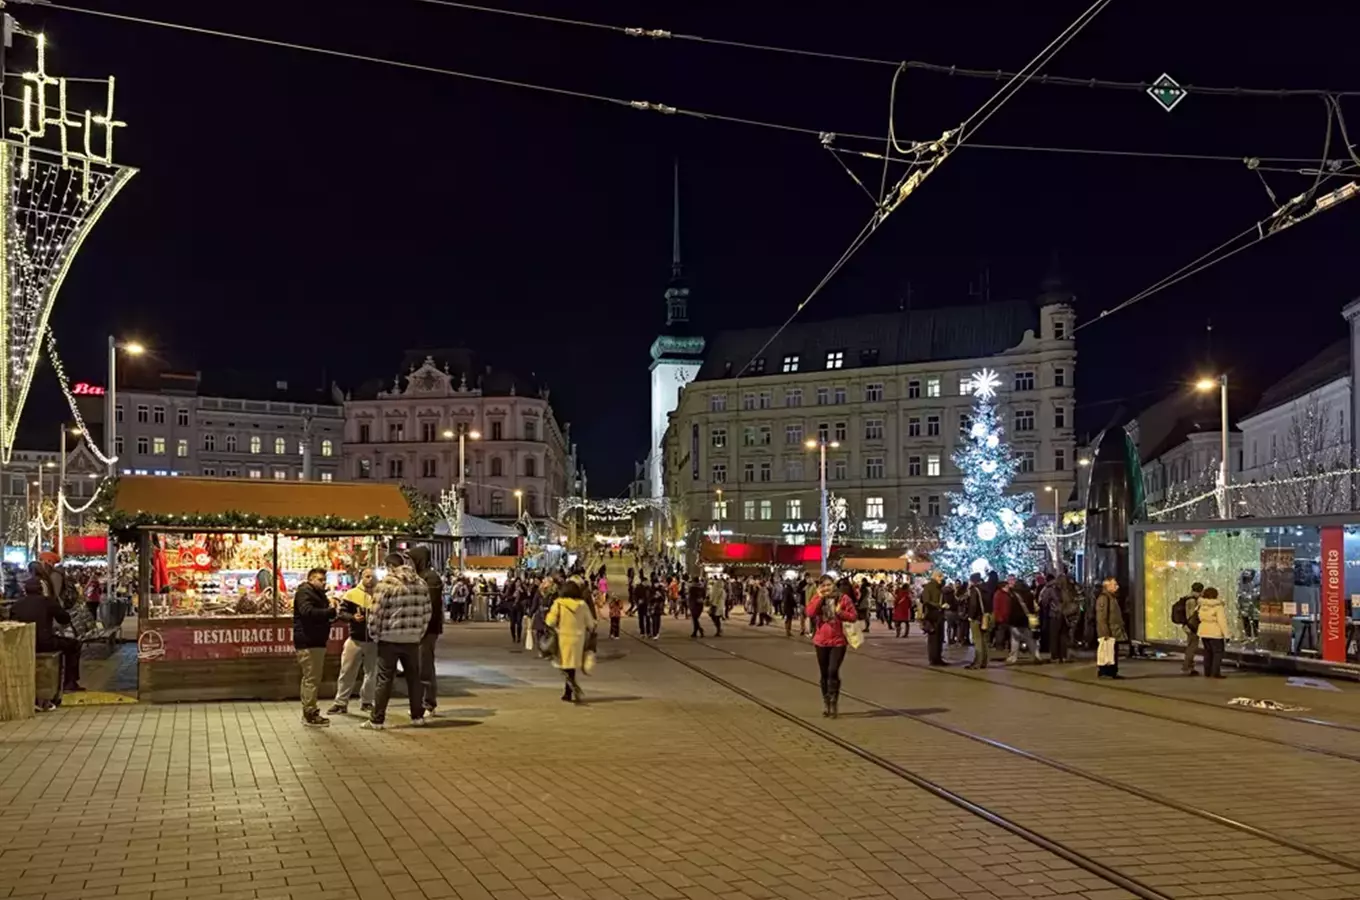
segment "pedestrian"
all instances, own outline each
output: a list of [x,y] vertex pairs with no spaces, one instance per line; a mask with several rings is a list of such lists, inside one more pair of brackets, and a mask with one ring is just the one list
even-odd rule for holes
[[1007,624],[1011,633],[1012,644],[1010,653],[1005,662],[1010,665],[1017,664],[1022,647],[1028,649],[1036,664],[1041,662],[1035,631],[1038,617],[1035,613],[1028,587],[1014,576],[1009,576],[1002,590],[1008,597]]
[[[619,639],[621,619],[623,612],[623,602],[617,595],[610,595],[607,599],[607,608],[610,622],[609,631],[609,639],[614,640]],[[628,588],[630,596],[632,591],[632,582],[630,577]]]
[[702,627],[702,618],[707,604],[706,591],[704,584],[697,574],[691,580],[686,588],[685,599],[688,614],[692,622],[692,631],[690,637],[694,639],[705,637]]
[[800,606],[798,593],[794,581],[784,579],[780,586],[780,612],[785,624],[786,637],[792,637],[792,626]]
[[304,726],[327,727],[331,722],[321,714],[317,704],[318,691],[324,665],[331,624],[337,618],[337,611],[326,594],[326,569],[314,568],[308,571],[305,581],[299,585],[294,598],[293,640],[301,672],[301,700]]
[[669,585],[663,583],[658,580],[654,580],[651,594],[648,605],[648,626],[646,635],[653,640],[659,640],[661,624],[669,598]]
[[511,584],[507,585],[506,598],[502,603],[509,620],[512,644],[517,647],[522,647],[524,638],[524,627],[527,598],[527,588],[524,582],[515,581]]
[[392,551],[385,558],[386,574],[378,585],[368,623],[370,637],[376,642],[378,659],[378,679],[372,717],[360,727],[373,730],[383,730],[397,665],[401,665],[406,683],[412,725],[421,726],[426,723],[420,674],[420,645],[429,626],[430,610],[430,593],[424,581],[416,572],[407,555]]
[[371,712],[375,698],[377,658],[376,645],[368,638],[367,617],[373,603],[377,581],[373,568],[367,567],[361,570],[357,584],[343,595],[336,620],[349,623],[349,635],[343,647],[335,699],[327,715],[347,714],[349,700],[353,693],[360,669],[362,669],[363,679],[359,691],[362,712]]
[[561,700],[579,703],[584,700],[584,695],[576,680],[576,673],[583,663],[586,639],[592,621],[588,609],[589,601],[584,597],[585,587],[575,579],[569,579],[547,613],[546,624],[557,632],[557,655],[552,663],[564,673],[564,691]]
[[1064,572],[1051,580],[1047,581],[1040,595],[1040,606],[1047,623],[1049,657],[1052,662],[1061,664],[1068,662],[1069,627],[1065,612],[1064,594],[1072,589]]
[[823,575],[812,600],[807,605],[806,610],[808,617],[815,617],[817,623],[813,641],[819,668],[821,690],[824,703],[823,717],[835,718],[838,714],[838,700],[841,687],[840,668],[846,654],[848,643],[844,631],[844,623],[857,621],[857,614],[847,579],[838,587],[830,576]]
[[857,617],[862,624],[864,633],[868,634],[872,625],[871,606],[873,601],[871,584],[867,578],[862,578],[858,592],[855,591],[853,581],[848,581],[849,593],[855,604]]
[[1225,604],[1214,587],[1205,587],[1199,600],[1197,612],[1197,635],[1204,647],[1205,663],[1205,673],[1209,678],[1221,679],[1226,677],[1220,671],[1226,640],[1230,633]]
[[1126,641],[1127,637],[1118,596],[1119,585],[1117,579],[1111,576],[1104,579],[1101,592],[1096,600],[1095,609],[1095,621],[1097,640],[1097,650],[1098,676],[1119,679],[1117,660],[1118,656],[1117,646],[1119,642]]
[[937,569],[932,571],[922,590],[921,596],[922,618],[922,627],[927,636],[927,653],[929,666],[946,666],[942,655],[946,626],[945,591],[949,590],[952,597],[952,590],[950,585],[945,584],[943,572]]
[[986,669],[988,665],[990,636],[993,626],[993,599],[991,595],[985,596],[981,575],[975,572],[970,575],[964,596],[964,614],[969,626],[969,632],[974,648],[973,660],[965,667],[971,669]]
[[710,581],[708,592],[708,613],[715,630],[715,637],[722,637],[722,621],[726,614],[726,584],[722,578],[715,578]]
[[896,587],[892,611],[892,620],[897,637],[909,637],[913,611],[911,590],[909,584],[903,582]]
[[[79,683],[81,644],[77,639],[57,634],[57,625],[71,626],[71,615],[62,606],[38,573],[30,569],[29,573],[16,575],[22,594],[11,606],[10,618],[16,622],[32,623],[35,627],[35,653],[59,653],[62,657],[62,678],[63,693],[85,691]],[[58,698],[54,696],[47,699],[53,702]]]
[[408,554],[416,573],[426,584],[431,604],[429,620],[425,634],[421,639],[419,669],[422,692],[422,702],[427,716],[435,716],[437,707],[437,680],[435,655],[438,639],[442,635],[444,619],[442,600],[442,584],[438,576],[430,567],[430,551],[428,547],[420,545],[411,548]]
[[[1172,606],[1171,615],[1172,621],[1182,627],[1186,643],[1186,648],[1182,666],[1182,673],[1187,676],[1195,676],[1199,674],[1195,667],[1195,661],[1200,642],[1196,626],[1198,622],[1198,609],[1201,597],[1205,589],[1202,583],[1196,582],[1191,585],[1190,593],[1178,599]],[[1206,674],[1208,660],[1206,650]]]
[[460,623],[466,621],[469,599],[469,587],[465,578],[460,577],[455,580],[451,590],[451,604],[453,621]]

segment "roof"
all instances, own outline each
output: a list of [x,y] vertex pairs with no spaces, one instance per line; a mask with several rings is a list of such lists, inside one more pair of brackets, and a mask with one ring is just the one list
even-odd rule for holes
[[[495,370],[491,366],[479,364],[477,355],[466,347],[449,348],[411,349],[404,352],[399,371],[399,383],[404,389],[408,374],[422,366],[428,357],[438,369],[449,372],[454,386],[460,386],[465,379],[468,389],[479,390],[485,397],[518,395],[528,397],[538,397],[544,385],[534,372],[527,378],[507,370]],[[366,379],[350,391],[350,399],[373,400],[380,392],[393,390],[393,377]]]
[[275,371],[263,374],[236,370],[190,371],[176,371],[128,366],[126,374],[120,374],[118,388],[122,392],[170,393],[234,399],[299,403],[304,404],[338,405],[329,387],[322,387],[323,374],[320,368],[311,373]]
[[375,517],[409,522],[413,513],[399,485],[276,481],[257,479],[228,479],[149,476],[124,476],[118,480],[112,510],[130,515],[169,516],[213,516],[236,513],[275,519],[332,517],[357,521]]
[[[461,520],[462,524],[461,536],[472,538],[511,538],[520,536],[520,531],[516,528],[464,513]],[[450,535],[449,522],[441,519],[435,526],[435,534],[440,535]]]
[[1252,415],[1280,406],[1304,395],[1321,386],[1351,374],[1351,341],[1349,336],[1334,343],[1274,384],[1265,390]]
[[757,352],[766,360],[764,373],[780,373],[784,357],[799,355],[801,372],[821,369],[827,353],[842,351],[844,369],[994,356],[1019,344],[1027,331],[1039,332],[1038,306],[1033,301],[1017,300],[854,316],[815,321],[796,321],[772,338],[770,327],[720,332],[711,343],[696,380],[713,380],[736,376]]

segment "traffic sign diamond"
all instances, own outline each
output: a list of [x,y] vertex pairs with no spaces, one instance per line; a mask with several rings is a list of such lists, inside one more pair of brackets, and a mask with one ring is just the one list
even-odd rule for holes
[[1169,113],[1187,96],[1187,91],[1178,84],[1169,74],[1163,73],[1146,91],[1160,107]]

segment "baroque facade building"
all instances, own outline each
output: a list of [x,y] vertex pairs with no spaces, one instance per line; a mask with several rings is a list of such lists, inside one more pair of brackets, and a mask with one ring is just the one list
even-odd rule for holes
[[689,529],[734,540],[817,543],[820,524],[819,452],[808,448],[808,441],[828,442],[826,484],[845,509],[835,542],[908,541],[934,528],[948,511],[946,492],[960,488],[961,478],[951,459],[960,429],[968,427],[973,398],[967,386],[972,374],[984,368],[999,372],[1003,386],[998,396],[1005,435],[1021,461],[1013,490],[1035,492],[1037,515],[1052,516],[1054,493],[1065,502],[1075,484],[1074,394],[1076,371],[1073,297],[1057,278],[1048,278],[1037,300],[1001,302],[793,323],[762,350],[772,331],[766,328],[717,334],[694,381],[684,388],[666,436],[665,489]]
[[547,388],[526,383],[505,372],[474,372],[470,353],[461,350],[408,353],[406,374],[384,388],[373,383],[344,398],[345,440],[344,469],[349,480],[393,482],[411,486],[434,498],[458,482],[459,433],[464,435],[468,514],[513,521],[521,506],[526,516],[557,519],[557,500],[569,494],[569,441],[553,414]]

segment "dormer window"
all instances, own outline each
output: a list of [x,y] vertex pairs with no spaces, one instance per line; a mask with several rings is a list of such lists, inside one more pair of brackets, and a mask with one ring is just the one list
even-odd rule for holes
[[843,368],[844,362],[844,351],[829,351],[826,355],[826,363],[825,368],[828,370]]

